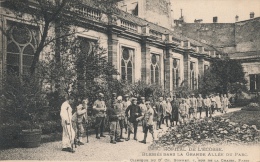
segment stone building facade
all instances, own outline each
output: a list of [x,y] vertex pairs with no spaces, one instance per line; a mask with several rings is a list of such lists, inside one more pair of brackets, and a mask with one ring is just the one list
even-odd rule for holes
[[[254,18],[250,12],[250,19],[243,21],[238,21],[238,20],[234,23],[187,23],[183,23],[174,27],[176,33],[195,39],[200,42],[204,43],[209,44],[214,47],[223,54],[228,56],[232,59],[236,59],[241,61],[245,73],[245,77],[248,82],[247,85],[248,89],[253,93],[260,91],[260,29],[260,17]],[[238,16],[235,18],[238,19]]]
[[[85,41],[85,49],[89,50],[94,43],[99,41],[100,45],[107,49],[108,53],[108,61],[112,63],[118,70],[120,74],[117,79],[121,80],[125,80],[131,83],[140,80],[144,81],[149,84],[151,83],[160,85],[172,92],[183,83],[195,90],[198,86],[198,79],[199,75],[203,75],[204,70],[208,68],[212,59],[217,59],[221,57],[220,53],[209,45],[181,35],[171,30],[170,4],[169,0],[162,0],[158,1],[146,0],[137,1],[137,8],[132,7],[135,11],[130,13],[127,10],[120,8],[111,13],[107,13],[92,4],[95,2],[91,0],[87,0],[83,5],[76,9],[77,13],[81,15],[84,25],[76,27],[78,31],[84,31],[84,26],[87,26],[88,31],[77,34],[77,37]],[[0,49],[1,53],[0,58],[1,70],[1,79],[4,72],[11,69],[23,73],[27,71],[30,65],[36,45],[35,35],[39,35],[39,30],[41,26],[26,24],[26,21],[22,21],[15,19],[9,10],[1,5],[0,14],[1,19],[0,23],[3,28],[0,32]],[[5,32],[11,33],[11,37],[6,37]],[[167,11],[161,12],[162,8],[167,9]],[[163,20],[166,16],[167,21]]]

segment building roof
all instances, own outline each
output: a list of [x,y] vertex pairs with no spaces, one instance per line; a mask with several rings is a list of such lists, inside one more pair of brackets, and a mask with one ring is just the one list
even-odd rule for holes
[[260,50],[258,51],[254,51],[240,52],[232,53],[228,54],[231,59],[252,59],[259,58],[260,60]]

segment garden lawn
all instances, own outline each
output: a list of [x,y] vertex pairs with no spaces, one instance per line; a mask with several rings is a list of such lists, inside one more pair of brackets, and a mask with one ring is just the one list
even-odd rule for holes
[[260,111],[253,111],[239,110],[241,111],[237,111],[225,114],[220,117],[222,117],[228,119],[230,119],[230,121],[238,123],[250,125],[250,126],[252,125],[256,125],[256,126],[259,131],[260,127]]

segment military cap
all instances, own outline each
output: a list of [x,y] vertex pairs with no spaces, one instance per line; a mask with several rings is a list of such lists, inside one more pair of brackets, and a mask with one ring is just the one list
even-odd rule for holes
[[136,101],[138,99],[134,97],[130,100],[132,101]]
[[124,97],[129,97],[129,95],[127,94],[125,94]]
[[141,97],[141,100],[145,100],[145,97]]
[[112,93],[113,96],[116,96],[116,93]]
[[104,97],[104,94],[103,93],[99,93],[100,98],[101,97]]
[[147,101],[144,103],[149,104],[150,104],[150,101]]

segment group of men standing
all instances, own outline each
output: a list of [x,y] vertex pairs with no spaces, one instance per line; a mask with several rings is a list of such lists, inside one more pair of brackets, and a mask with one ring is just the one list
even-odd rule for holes
[[[184,125],[187,119],[197,118],[198,113],[201,119],[202,110],[205,111],[207,117],[212,115],[215,110],[223,112],[227,112],[229,101],[226,95],[219,96],[219,94],[207,96],[207,94],[204,99],[200,93],[197,98],[192,93],[190,97],[182,98],[178,98],[174,95],[170,98],[159,97],[157,102],[150,98],[140,97],[139,98],[133,97],[130,99],[129,95],[117,96],[114,92],[112,102],[107,108],[104,98],[104,94],[100,93],[99,92],[97,100],[93,103],[93,114],[95,118],[95,128],[96,138],[99,139],[106,136],[103,133],[106,119],[108,121],[110,130],[110,143],[115,144],[121,142],[130,140],[131,133],[134,135],[133,139],[137,141],[137,132],[138,124],[141,123],[144,135],[144,137],[141,143],[146,143],[147,134],[149,130],[154,140],[154,126],[157,130],[162,129],[160,125],[165,123],[167,127],[176,125],[179,123]],[[84,128],[82,123],[84,118],[87,120],[87,111],[88,99],[86,98],[79,103],[74,114],[73,115],[71,105],[74,99],[68,98],[69,99],[62,104],[60,115],[62,120],[63,134],[62,138],[63,150],[64,151],[74,152],[72,145],[75,140],[78,144],[83,145],[82,138]],[[127,133],[127,138],[123,138],[123,132]]]

